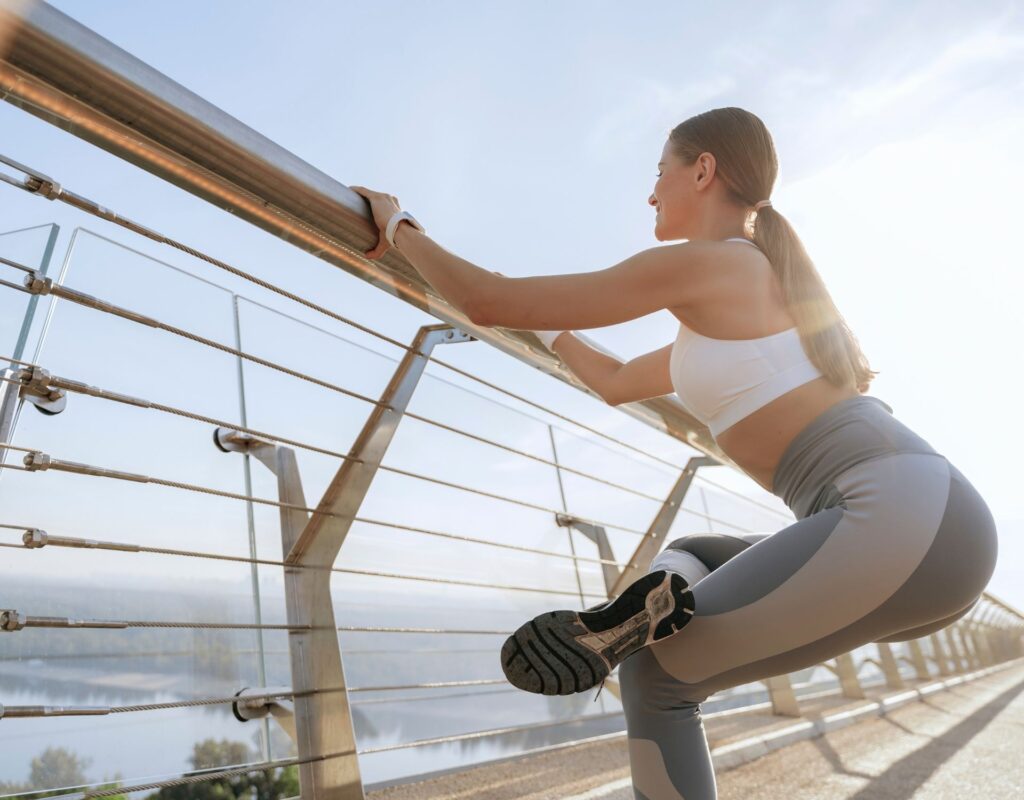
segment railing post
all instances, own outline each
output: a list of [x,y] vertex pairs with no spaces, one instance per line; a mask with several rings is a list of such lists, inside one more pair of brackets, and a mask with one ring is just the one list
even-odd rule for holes
[[970,633],[970,621],[963,619],[954,624],[968,662],[970,669],[979,669],[982,665],[977,650],[976,645]]
[[966,627],[961,619],[952,626],[952,632],[956,636],[960,650],[966,665],[966,669],[970,670],[974,669],[978,666],[975,655],[966,636]]
[[836,673],[840,681],[843,696],[862,700],[865,696],[863,688],[860,683],[856,667],[851,653],[847,652],[835,657],[836,667]]
[[[4,381],[0,386],[0,442],[13,442],[14,428],[17,420],[21,394],[19,385]],[[17,338],[13,345],[13,352],[7,349],[13,359],[19,360],[23,359],[39,298],[34,294],[29,297]],[[54,223],[51,227],[39,264],[38,274],[46,278],[51,262],[61,226]],[[0,371],[0,376],[11,379],[20,371],[14,363],[8,362]],[[5,464],[9,451],[3,448],[0,452],[0,465]],[[0,470],[1,478],[5,470]]]
[[974,631],[978,645],[982,661],[985,666],[993,665],[994,661],[994,657],[989,644],[989,633],[987,627],[980,622],[976,624]]
[[[19,384],[2,381],[0,385],[0,442],[12,442],[14,418],[19,398]],[[0,376],[11,380],[17,373],[16,369],[2,369]],[[3,447],[0,451],[0,464],[4,464],[9,451]],[[4,470],[0,470],[1,476]]]
[[[12,354],[12,358],[19,360],[24,358],[24,353],[27,346],[29,334],[31,330],[39,300],[39,295],[33,294],[28,299],[26,309],[18,336]],[[38,273],[41,277],[46,277],[49,269],[60,230],[60,225],[52,224],[39,264]]]
[[992,633],[991,618],[994,614],[995,609],[995,605],[989,605],[979,615],[977,628],[982,649],[983,658],[986,665],[991,665],[997,662],[992,641]]
[[666,535],[681,507],[698,469],[702,466],[713,466],[722,464],[719,460],[709,456],[697,456],[689,459],[665,501],[659,509],[647,532],[638,545],[609,592],[609,597],[617,597],[632,583],[644,575],[653,559],[664,546]]
[[909,655],[910,660],[914,667],[917,680],[924,681],[930,680],[931,676],[924,653],[919,640],[916,639],[905,642]]
[[956,640],[953,636],[951,627],[948,626],[937,633],[941,634],[947,644],[950,657],[954,672],[961,672],[966,671],[967,667],[961,656]]
[[901,675],[900,676],[898,665],[890,644],[884,642],[876,643],[883,672],[885,676],[887,686],[892,689],[899,689],[903,688],[905,684]]
[[[552,459],[555,465],[555,475],[558,485],[563,512],[562,516],[567,520],[572,519],[568,512],[568,506],[558,454],[553,425],[548,424],[549,441],[551,445]],[[576,551],[572,524],[566,524],[568,541],[570,553],[573,557],[573,569],[579,595],[581,609],[587,605]],[[591,534],[584,531],[585,535],[597,544],[600,558],[609,561],[614,560],[614,555],[608,542],[606,532],[602,526],[593,526],[596,530]],[[606,588],[613,584],[618,571],[615,565],[604,563],[602,567],[605,580]],[[556,524],[563,525],[557,514],[556,513]]]
[[1020,623],[1018,621],[1013,629],[1012,640],[1012,657],[1020,657],[1024,651],[1024,641],[1022,641],[1022,636]]
[[999,661],[1005,661],[1007,656],[1006,651],[1006,636],[1005,629],[1002,624],[1001,613],[997,619],[997,624],[995,628],[995,633],[996,649]]
[[[598,557],[605,561],[614,561],[614,553],[610,545],[604,526],[591,523],[577,518],[567,513],[556,512],[556,524],[567,528],[569,532],[570,542],[572,541],[572,531],[576,530],[596,545],[598,550]],[[621,573],[616,564],[602,563],[602,573],[608,597],[612,597],[612,590]],[[578,561],[577,566],[577,578],[582,606],[586,606],[578,571]],[[575,555],[574,547],[571,552]]]
[[944,677],[951,674],[946,653],[943,645],[936,632],[929,635],[929,640],[931,641],[933,653],[933,659],[936,663],[940,676]]
[[788,674],[784,674],[770,677],[764,681],[768,689],[774,715],[797,717],[801,716],[799,702],[792,687],[792,683]]
[[[281,521],[288,623],[296,628],[289,633],[293,692],[310,694],[294,697],[294,720],[300,759],[327,757],[299,765],[302,800],[363,800],[365,796],[361,778],[330,588],[331,570],[354,519],[436,344],[470,341],[474,338],[446,324],[421,327],[358,436],[312,515],[298,508],[281,508]],[[293,449],[262,442],[249,435],[218,429],[215,438],[221,449],[241,450],[256,456],[277,475],[281,503],[307,507]]]

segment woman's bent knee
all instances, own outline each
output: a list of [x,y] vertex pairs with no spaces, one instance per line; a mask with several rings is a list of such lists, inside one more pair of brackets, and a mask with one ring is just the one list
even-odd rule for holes
[[649,648],[643,648],[624,660],[618,668],[618,677],[624,711],[627,717],[659,712],[698,704],[707,699],[708,694],[698,686],[682,682],[665,672]]

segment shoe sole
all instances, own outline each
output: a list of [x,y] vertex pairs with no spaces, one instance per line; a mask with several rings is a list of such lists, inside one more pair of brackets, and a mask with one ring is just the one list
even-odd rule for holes
[[694,614],[694,601],[687,582],[679,573],[657,570],[639,579],[605,607],[592,611],[559,610],[545,613],[522,625],[504,644],[501,651],[501,661],[507,680],[519,689],[544,695],[566,695],[586,691],[604,680],[619,663],[641,648],[680,631]]

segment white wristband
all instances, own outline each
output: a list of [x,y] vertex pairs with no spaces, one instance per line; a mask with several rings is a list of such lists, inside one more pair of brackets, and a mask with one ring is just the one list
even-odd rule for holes
[[396,247],[394,240],[395,231],[402,220],[407,220],[416,228],[422,232],[426,232],[424,228],[408,211],[399,211],[394,214],[388,222],[385,232],[385,236],[388,242],[392,247]]
[[544,344],[547,348],[553,351],[553,344],[555,339],[561,334],[568,331],[532,331]]

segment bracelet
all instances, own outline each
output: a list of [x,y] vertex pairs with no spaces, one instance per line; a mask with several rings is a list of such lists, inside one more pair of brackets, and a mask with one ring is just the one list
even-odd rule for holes
[[392,248],[397,246],[394,241],[394,236],[400,221],[405,220],[409,222],[417,229],[425,233],[424,227],[407,211],[399,211],[394,214],[388,222],[385,232],[385,237]]

